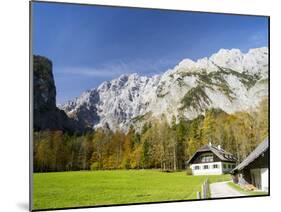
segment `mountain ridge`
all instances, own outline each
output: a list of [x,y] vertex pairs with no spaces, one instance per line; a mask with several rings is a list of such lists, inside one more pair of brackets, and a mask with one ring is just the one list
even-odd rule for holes
[[250,49],[247,53],[243,53],[238,49],[222,49],[208,58],[202,58],[195,61],[188,59],[183,60],[173,68],[168,70],[161,75],[148,76],[140,76],[136,73],[132,74],[122,75],[117,78],[110,81],[106,81],[96,88],[84,92],[78,97],[60,106],[61,109],[65,111],[68,116],[82,122],[89,127],[95,128],[104,127],[114,130],[120,129],[125,132],[132,125],[138,128],[151,118],[158,118],[165,115],[170,123],[174,116],[177,120],[182,117],[192,119],[203,113],[206,109],[215,108],[219,108],[228,113],[232,113],[253,108],[258,105],[262,98],[266,97],[268,92],[268,47],[262,47],[260,48]]

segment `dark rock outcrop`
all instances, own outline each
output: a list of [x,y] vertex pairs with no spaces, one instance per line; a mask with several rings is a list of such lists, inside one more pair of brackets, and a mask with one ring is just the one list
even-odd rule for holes
[[82,123],[80,123],[77,121],[69,118],[64,111],[57,108],[56,103],[56,89],[52,71],[52,62],[45,57],[39,56],[34,56],[33,59],[33,111],[34,131],[47,130],[60,130],[71,133],[80,133],[87,130]]

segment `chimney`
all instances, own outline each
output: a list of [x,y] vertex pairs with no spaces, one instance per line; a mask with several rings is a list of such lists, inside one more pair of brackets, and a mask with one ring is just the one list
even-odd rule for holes
[[221,150],[221,145],[218,145],[218,149]]
[[209,146],[212,146],[212,144],[213,143],[209,142]]

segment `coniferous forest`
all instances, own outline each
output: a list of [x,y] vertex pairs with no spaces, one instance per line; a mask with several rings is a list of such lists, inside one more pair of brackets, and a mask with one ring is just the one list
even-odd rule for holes
[[194,153],[201,146],[210,142],[215,145],[221,145],[225,150],[234,154],[240,163],[268,134],[268,99],[264,99],[256,110],[248,112],[239,112],[232,114],[228,114],[221,110],[213,109],[207,111],[202,115],[192,120],[180,120],[177,124],[175,120],[169,125],[163,116],[161,120],[156,120],[148,122],[137,132],[132,126],[127,133],[119,131],[114,132],[104,129],[98,129],[82,134],[71,134],[61,131],[44,131],[34,132],[34,172],[47,172],[60,171],[83,170],[101,170],[124,169],[160,169],[170,171],[180,170],[185,168],[185,163]]

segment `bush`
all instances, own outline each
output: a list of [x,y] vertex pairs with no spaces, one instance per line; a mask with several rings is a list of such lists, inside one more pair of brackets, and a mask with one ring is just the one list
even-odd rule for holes
[[131,168],[130,164],[130,160],[127,158],[123,160],[121,164],[121,168],[124,169],[130,169]]
[[92,169],[90,170],[98,170],[99,168],[99,162],[96,162],[92,163],[90,168]]
[[188,175],[192,175],[192,170],[189,166],[186,171],[187,176]]

